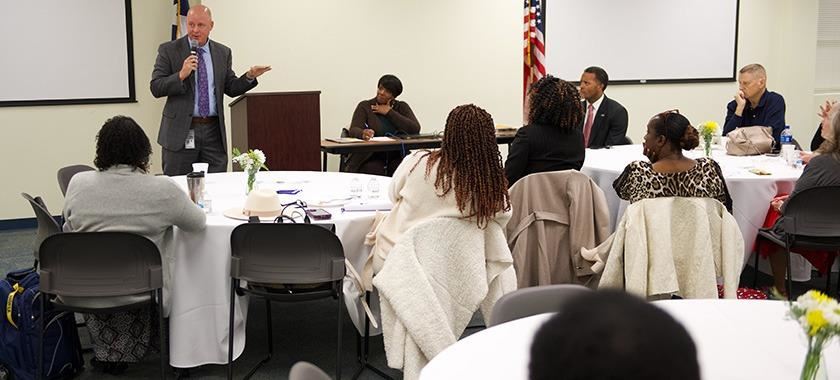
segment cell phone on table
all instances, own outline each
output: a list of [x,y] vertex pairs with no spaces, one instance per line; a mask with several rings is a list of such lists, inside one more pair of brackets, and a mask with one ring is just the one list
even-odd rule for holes
[[331,219],[331,213],[321,208],[311,208],[306,210],[307,214],[312,218],[316,220],[327,220]]

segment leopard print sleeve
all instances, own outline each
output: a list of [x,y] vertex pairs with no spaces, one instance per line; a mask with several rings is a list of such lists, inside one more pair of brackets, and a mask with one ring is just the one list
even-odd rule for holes
[[640,177],[643,173],[644,169],[640,161],[634,161],[627,165],[621,175],[613,182],[613,187],[619,198],[633,202],[638,195],[636,193],[638,189]]

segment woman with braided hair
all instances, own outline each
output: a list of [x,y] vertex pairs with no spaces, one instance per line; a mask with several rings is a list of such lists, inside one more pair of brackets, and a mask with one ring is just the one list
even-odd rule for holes
[[505,170],[509,185],[513,185],[516,181],[525,176],[534,173],[572,169],[581,170],[585,156],[585,147],[583,141],[583,135],[580,129],[583,113],[578,91],[573,85],[549,74],[531,85],[525,99],[525,107],[528,125],[519,129],[511,145],[508,157],[505,163]]
[[390,196],[394,206],[377,228],[375,245],[365,267],[364,281],[368,287],[373,274],[381,269],[389,252],[404,233],[414,226],[433,218],[453,218],[466,219],[475,223],[476,228],[483,229],[492,223],[497,223],[503,228],[510,217],[510,203],[500,153],[496,142],[494,122],[490,114],[478,106],[470,104],[456,107],[448,116],[441,148],[434,151],[424,150],[416,151],[406,156],[394,174],[390,189]]
[[650,161],[635,161],[629,164],[613,185],[618,196],[633,203],[641,199],[663,197],[704,197],[717,199],[726,206],[728,211],[732,213],[732,201],[719,165],[714,160],[707,158],[691,159],[683,155],[682,150],[691,150],[699,145],[699,134],[684,115],[680,115],[678,109],[657,114],[649,121],[643,143],[643,153]]

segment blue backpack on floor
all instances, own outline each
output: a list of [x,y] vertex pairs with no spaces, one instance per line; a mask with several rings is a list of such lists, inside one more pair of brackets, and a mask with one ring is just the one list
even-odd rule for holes
[[[20,380],[35,379],[37,368],[36,358],[38,353],[39,325],[41,316],[40,307],[39,276],[35,267],[11,272],[0,283],[0,304],[4,305],[0,319],[0,363],[10,371],[13,379]],[[83,369],[83,361],[78,333],[73,313],[63,313],[53,310],[48,301],[46,311],[43,364],[44,377],[48,379],[72,378]]]

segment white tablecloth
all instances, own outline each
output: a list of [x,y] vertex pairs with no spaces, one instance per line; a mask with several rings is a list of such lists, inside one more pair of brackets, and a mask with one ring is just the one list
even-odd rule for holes
[[[748,262],[755,242],[758,230],[764,222],[771,201],[778,193],[790,193],[803,170],[790,167],[781,157],[757,156],[730,156],[719,146],[715,146],[712,152],[712,157],[720,165],[733,202],[733,213],[744,238],[745,255],[744,264]],[[610,212],[612,231],[623,214],[629,202],[619,199],[612,185],[628,164],[635,160],[647,160],[642,153],[643,149],[641,145],[614,146],[610,149],[587,149],[585,162],[581,171],[591,177],[605,193]],[[801,256],[795,255],[792,257],[793,279],[800,281],[810,280],[811,265]],[[688,157],[698,158],[703,156],[702,149],[684,152]],[[749,172],[753,168],[760,168],[772,174],[759,175]]]
[[[241,207],[245,200],[245,173],[210,174],[206,179],[206,190],[212,200],[212,213],[208,215],[206,230],[195,233],[175,230],[170,249],[176,260],[171,287],[170,338],[170,364],[175,367],[190,367],[213,363],[227,363],[230,278],[230,236],[233,229],[244,221],[227,218],[221,214],[229,208]],[[301,192],[296,195],[281,195],[284,203],[298,199],[305,200],[312,208],[317,203],[328,201],[337,204],[350,195],[350,183],[355,180],[362,185],[362,197],[367,198],[373,193],[370,189],[379,187],[377,198],[386,199],[391,178],[358,174],[326,172],[262,172],[257,174],[257,187],[277,189],[301,188]],[[371,248],[362,244],[375,216],[374,212],[344,212],[338,207],[323,207],[332,214],[332,219],[322,222],[335,224],[337,235],[342,242],[347,259],[360,271]],[[245,321],[247,317],[247,302],[239,302],[242,297],[238,297],[235,312],[235,328],[234,359],[241,354],[245,343]],[[186,190],[185,176],[173,179]],[[351,311],[351,317],[357,320],[360,315]],[[345,293],[350,284],[345,280]]]
[[[807,343],[803,332],[796,322],[785,318],[786,303],[779,301],[731,300],[669,300],[652,303],[665,310],[685,326],[696,345],[702,378],[710,380],[741,379],[797,379],[804,361]],[[498,325],[470,336],[449,347],[438,355],[423,369],[420,380],[463,379],[503,379],[507,380],[528,379],[528,367],[530,346],[536,330],[553,314],[542,314]],[[827,374],[829,378],[840,378],[840,346],[835,339],[824,351]]]

